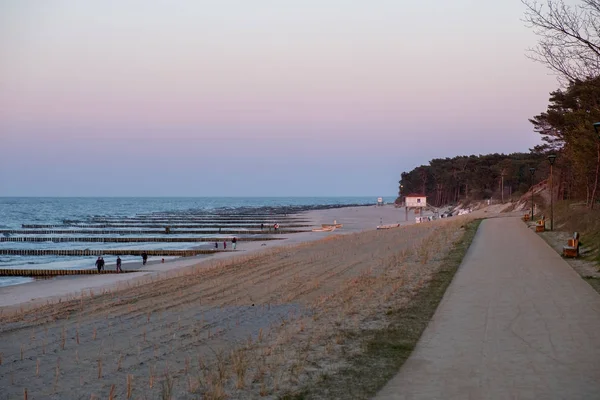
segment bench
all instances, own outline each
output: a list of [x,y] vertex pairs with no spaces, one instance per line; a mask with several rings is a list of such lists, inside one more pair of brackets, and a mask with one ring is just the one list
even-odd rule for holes
[[575,231],[571,239],[569,239],[567,245],[563,247],[563,256],[566,257],[575,257],[575,258],[579,256],[579,233]]
[[545,218],[543,215],[540,220],[536,221],[536,225],[535,230],[537,232],[544,232],[545,230]]
[[526,222],[530,220],[530,214],[524,214],[522,218],[522,220]]

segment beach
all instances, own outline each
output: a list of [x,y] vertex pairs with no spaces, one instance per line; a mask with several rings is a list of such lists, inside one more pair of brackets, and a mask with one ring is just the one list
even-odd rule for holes
[[[159,258],[150,259],[148,265],[143,268],[145,272],[141,272],[121,275],[117,274],[90,276],[68,276],[45,280],[39,280],[25,284],[12,286],[0,287],[0,307],[18,306],[29,307],[67,296],[75,296],[84,291],[102,291],[124,282],[134,281],[165,272],[195,265],[214,259],[222,259],[234,256],[242,252],[249,253],[269,248],[316,240],[332,234],[317,232],[303,232],[286,235],[284,240],[248,242],[238,242],[238,253],[220,253],[215,255],[180,258],[167,258],[164,264]],[[343,229],[336,230],[335,234],[346,234],[375,228],[382,221],[386,223],[414,223],[414,216],[410,212],[408,222],[404,221],[405,217],[404,209],[396,208],[392,205],[380,206],[348,207],[308,211],[296,215],[310,220],[315,227],[330,223],[336,220],[344,224]],[[123,265],[124,269],[138,269],[142,268],[141,258],[139,262],[127,262]],[[107,269],[114,269],[114,262],[107,265]]]
[[[332,233],[310,232],[295,235],[286,241],[269,242],[267,246],[252,242],[240,252],[218,254],[201,260],[183,259],[163,264],[150,264],[148,273],[76,278],[69,281],[69,291],[61,296],[54,292],[60,279],[16,286],[9,290],[22,289],[27,295],[12,294],[13,305],[1,308],[0,351],[2,355],[0,382],[10,397],[22,396],[25,388],[33,398],[108,398],[111,393],[117,398],[160,398],[166,389],[173,398],[221,398],[226,395],[231,398],[274,398],[308,384],[323,374],[333,374],[344,367],[349,355],[361,353],[360,332],[384,327],[390,311],[405,306],[427,283],[456,239],[460,237],[467,216],[414,225],[409,218],[408,226],[382,231],[374,230],[379,223],[404,223],[404,211],[390,206],[378,206],[311,211],[310,218],[319,223],[341,222],[344,227]],[[21,305],[16,301],[33,295],[37,299]]]

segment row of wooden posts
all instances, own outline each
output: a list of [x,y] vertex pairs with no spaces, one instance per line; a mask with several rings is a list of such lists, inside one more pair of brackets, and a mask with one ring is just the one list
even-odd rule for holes
[[[89,242],[112,243],[166,242],[179,243],[200,242],[231,241],[233,237],[149,237],[46,237],[22,236],[20,237],[0,237],[0,242],[52,242],[56,243],[67,242]],[[237,241],[262,241],[281,240],[285,238],[267,237],[236,237]]]
[[[47,269],[0,269],[0,276],[12,276],[35,277],[47,277],[69,275],[85,275],[110,274],[121,273],[114,270],[106,270],[98,271],[95,269],[89,269],[83,270],[79,269],[69,270]],[[122,273],[140,272],[141,271],[123,270]]]
[[235,250],[205,249],[170,250],[143,250],[123,249],[119,250],[111,249],[99,249],[95,250],[85,249],[80,250],[68,249],[0,249],[0,255],[44,256],[48,255],[61,256],[93,256],[116,255],[124,256],[128,255],[137,256],[141,256],[144,252],[149,256],[171,256],[186,257],[204,254],[210,254],[222,252],[231,252]]
[[113,218],[226,218],[224,219],[233,218],[254,218],[261,219],[284,218],[301,218],[300,216],[292,214],[275,213],[269,214],[244,213],[242,214],[238,213],[226,214],[207,214],[185,213],[153,213],[151,214],[138,214],[134,217],[120,216],[99,216],[93,217],[90,219]]
[[[216,228],[225,229],[231,228],[262,229],[268,229],[273,225],[249,224],[232,224],[228,225],[224,224],[174,224],[170,225],[160,224],[131,224],[125,223],[123,224],[79,224],[75,225],[55,224],[22,224],[22,228],[27,229],[45,229],[67,227],[100,229],[101,228],[132,228],[136,227],[143,228],[162,228],[164,229],[168,227],[171,229],[199,229],[203,228],[212,229]],[[302,228],[311,227],[314,225],[308,224],[279,224],[280,227],[287,228]]]
[[90,229],[0,229],[0,234],[40,234],[44,235],[63,234],[135,234],[200,234],[244,234],[248,235],[255,234],[291,234],[311,231],[307,230],[285,229],[274,229],[271,227],[260,230],[232,229],[181,230],[171,229],[168,232],[164,229],[160,230],[154,229]]
[[62,222],[66,224],[81,223],[88,223],[107,222],[111,223],[118,222],[148,222],[165,223],[190,222],[209,222],[214,221],[219,223],[230,222],[265,223],[265,224],[269,223],[294,222],[310,222],[310,220],[303,218],[295,218],[289,217],[287,218],[259,219],[253,218],[167,218],[169,219],[161,218],[95,218],[83,220],[63,220]]

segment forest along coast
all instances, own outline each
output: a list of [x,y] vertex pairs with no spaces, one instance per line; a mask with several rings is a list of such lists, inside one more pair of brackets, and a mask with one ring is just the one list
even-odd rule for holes
[[[375,393],[398,368],[383,360],[376,378],[361,372],[365,379],[351,379],[344,385],[327,386],[327,382],[340,382],[352,374],[353,360],[373,351],[369,340],[387,329],[393,316],[408,307],[435,279],[448,253],[470,227],[466,216],[394,229],[328,236],[313,242],[282,246],[249,254],[206,260],[202,266],[176,270],[166,276],[154,276],[102,292],[86,291],[75,297],[21,312],[3,312],[0,316],[0,385],[9,397],[20,397],[26,392],[33,398],[196,398],[201,395],[207,398],[242,398],[300,393],[319,384],[324,397],[336,390],[354,390],[355,397],[366,397]],[[400,346],[410,351],[420,333],[419,328]],[[369,369],[378,368],[376,356],[368,362]]]

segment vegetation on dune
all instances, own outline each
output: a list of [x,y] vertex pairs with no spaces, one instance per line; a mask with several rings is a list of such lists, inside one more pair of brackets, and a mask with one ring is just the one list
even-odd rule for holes
[[[554,205],[555,228],[566,232],[570,235],[574,232],[578,232],[581,237],[580,244],[582,248],[582,258],[587,261],[592,261],[600,266],[600,209],[596,209],[590,210],[584,207],[584,202],[578,202],[564,201]],[[546,216],[549,212],[549,205],[545,205],[542,211]]]
[[531,185],[531,176],[528,168],[535,168],[534,181],[546,180],[549,175],[550,167],[547,157],[551,154],[557,155],[553,173],[554,179],[554,200],[565,200],[584,201],[588,208],[592,208],[600,197],[599,183],[600,173],[600,140],[592,125],[600,120],[600,76],[586,81],[571,82],[567,88],[552,92],[548,109],[530,120],[536,132],[540,134],[542,143],[526,153],[476,155],[431,160],[429,165],[423,165],[401,175],[401,194],[416,192],[428,195],[428,202],[435,206],[454,203],[463,200],[476,200],[501,197],[501,182],[504,175],[504,193],[505,199],[517,197],[525,193]]
[[560,89],[551,93],[550,104],[548,110],[530,119],[535,129],[542,137],[543,144],[538,146],[533,150],[539,153],[553,153],[557,155],[555,174],[555,195],[560,199],[585,200],[587,206],[591,208],[598,199],[598,177],[600,165],[600,139],[592,127],[594,123],[600,121],[600,77],[583,81],[573,82],[565,89]]
[[504,185],[505,197],[518,196],[528,191],[531,181],[529,167],[543,163],[545,156],[541,153],[515,153],[507,155],[500,154],[461,156],[450,158],[430,160],[429,165],[422,165],[409,172],[403,172],[400,183],[402,195],[415,192],[427,195],[429,203],[435,206],[454,203],[467,199],[475,199],[500,198],[502,178],[504,174]]

